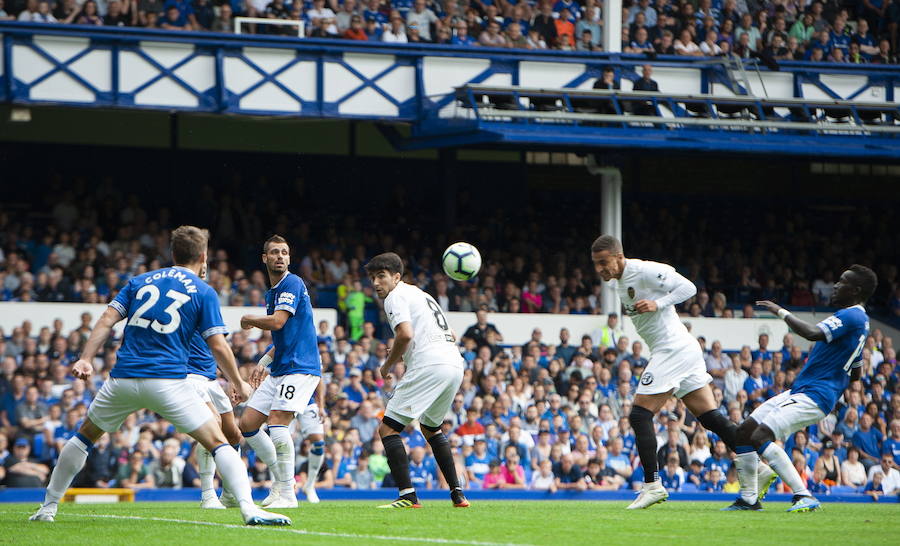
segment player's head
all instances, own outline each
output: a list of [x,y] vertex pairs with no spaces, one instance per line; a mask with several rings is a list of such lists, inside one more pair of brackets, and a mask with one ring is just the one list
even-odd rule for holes
[[595,240],[591,248],[592,259],[596,271],[604,281],[608,281],[614,278],[620,279],[625,263],[622,244],[617,238],[610,235],[602,235]]
[[183,266],[187,267],[205,264],[207,260],[207,251],[209,235],[209,231],[193,226],[187,225],[183,225],[172,231],[171,235],[170,248],[175,265]]
[[262,259],[270,275],[280,275],[287,271],[290,261],[290,249],[286,240],[281,236],[276,234],[268,238],[264,243]]
[[877,275],[870,268],[858,264],[854,264],[844,271],[836,283],[829,304],[840,307],[847,307],[858,304],[865,303],[873,294],[877,285]]
[[404,270],[401,258],[395,253],[391,252],[387,252],[374,257],[365,265],[365,269],[374,287],[376,294],[383,299],[395,288],[400,281]]

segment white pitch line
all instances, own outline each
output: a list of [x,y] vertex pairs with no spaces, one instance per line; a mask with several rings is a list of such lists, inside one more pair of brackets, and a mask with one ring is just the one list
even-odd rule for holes
[[129,520],[153,521],[182,524],[200,525],[225,528],[275,532],[339,538],[363,539],[442,544],[459,544],[469,546],[533,546],[528,544],[459,540],[436,538],[361,534],[317,531],[264,526],[252,526],[203,521],[186,520],[170,518],[98,514],[70,514],[63,513],[63,517],[70,517],[99,518]]

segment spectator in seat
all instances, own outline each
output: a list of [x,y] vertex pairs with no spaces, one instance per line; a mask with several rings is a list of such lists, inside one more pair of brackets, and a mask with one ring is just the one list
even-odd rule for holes
[[159,488],[167,488],[180,489],[183,484],[183,475],[187,462],[178,455],[178,449],[177,442],[173,443],[169,439],[161,450],[159,459],[153,461],[148,469],[153,478],[154,485]]
[[[309,9],[306,13],[307,18],[312,22],[321,21],[321,27],[329,36],[337,36],[339,32],[335,22],[336,16],[333,10],[325,6],[325,0],[313,0],[313,9]],[[346,266],[342,261],[342,254],[338,250],[326,264],[326,269],[329,283],[336,283],[342,278],[344,269],[341,269],[341,265]]]
[[226,3],[219,7],[218,14],[214,19],[211,28],[213,32],[229,33],[233,32],[233,11],[230,5]]
[[93,446],[88,455],[84,471],[80,476],[81,480],[80,485],[85,487],[108,488],[115,477],[118,463],[118,451],[116,447],[112,445],[109,434],[104,434]]
[[680,34],[679,38],[674,41],[674,50],[677,55],[688,56],[702,56],[702,52],[697,44],[693,42],[690,30],[684,29]]
[[879,465],[872,466],[868,473],[868,481],[873,481],[876,473],[883,473],[882,486],[884,494],[893,496],[900,495],[900,473],[894,465],[892,454],[885,453],[881,457]]
[[[602,28],[599,21],[585,16],[581,16],[575,26],[575,33],[580,39],[579,43],[580,47],[579,50],[594,51],[602,51],[601,43],[602,37]],[[585,50],[586,44],[581,44],[584,38],[584,31],[590,31],[590,42],[592,47]],[[588,0],[589,3],[596,4],[595,0]],[[586,7],[583,9],[587,10],[591,8]]]
[[428,43],[428,41],[424,40],[421,36],[419,31],[420,27],[416,24],[412,24],[407,26],[407,43]]
[[[339,32],[343,35],[347,30],[351,28],[352,21],[354,17],[360,17],[360,23],[362,27],[362,19],[361,14],[356,4],[356,0],[344,0],[339,11],[337,13],[335,17],[335,22]],[[354,40],[359,38],[350,38]]]
[[190,25],[186,18],[182,16],[177,7],[173,6],[167,7],[167,9],[163,18],[159,20],[158,25],[161,28],[167,30],[191,30]]
[[440,44],[444,44],[448,45],[451,44],[451,40],[452,36],[450,27],[442,25],[437,28],[435,42],[433,43]]
[[406,21],[408,26],[416,25],[419,34],[423,40],[428,42],[432,41],[431,26],[439,20],[437,16],[431,9],[427,8],[425,0],[415,0],[412,9],[407,12]]
[[[646,63],[642,68],[642,77],[634,82],[633,90],[635,91],[659,92],[659,88],[658,83],[652,79],[652,66]],[[637,115],[656,116],[656,111],[651,101],[644,101],[633,106],[633,113]]]
[[465,46],[472,46],[477,44],[476,40],[473,37],[469,35],[469,27],[467,23],[461,20],[456,27],[456,34],[452,37],[450,42],[452,45]]
[[675,55],[676,53],[674,46],[674,36],[672,32],[667,30],[662,33],[659,42],[655,46],[655,50],[658,54],[665,55]]
[[117,482],[119,486],[134,489],[150,489],[155,487],[154,476],[149,470],[146,464],[144,464],[144,454],[141,450],[137,449],[128,457],[128,462],[120,467],[117,474]]
[[520,23],[513,22],[508,25],[506,32],[506,36],[509,47],[521,49],[527,48],[528,44],[527,38],[522,32]]
[[[870,61],[873,56],[878,54],[879,50],[876,40],[870,31],[868,21],[860,18],[857,22],[856,32],[851,36],[851,43],[856,42],[859,46],[861,56],[864,62]],[[900,9],[900,4],[893,2],[890,7]],[[827,300],[824,302],[827,304]]]
[[712,29],[707,32],[704,40],[699,46],[702,53],[707,56],[718,56],[722,54],[721,48],[718,44],[718,35],[715,30]]
[[389,28],[382,33],[382,42],[393,43],[407,43],[408,41],[403,22],[403,20],[398,16],[391,19]]
[[36,459],[31,457],[31,446],[28,438],[20,437],[14,442],[12,452],[8,455],[3,463],[5,470],[4,486],[12,488],[39,488],[43,486],[51,470]]
[[[870,62],[873,64],[895,64],[896,60],[892,53],[891,42],[887,39],[883,39],[879,41],[878,53],[872,57]],[[896,310],[900,310],[900,307],[897,307]]]
[[126,26],[130,26],[131,22],[131,18],[128,13],[128,11],[130,4],[127,4],[123,7],[122,3],[117,0],[111,0],[108,4],[107,9],[107,13],[103,20],[105,26],[117,26],[121,27]]
[[602,51],[602,48],[598,45],[594,43],[592,31],[588,29],[585,29],[581,31],[580,37],[576,45],[576,51]]
[[365,30],[363,29],[362,18],[358,15],[354,15],[350,22],[350,26],[344,31],[343,36],[345,39],[362,41],[367,41],[368,37]]
[[103,26],[103,20],[98,11],[97,4],[94,0],[87,0],[83,5],[80,14],[75,19],[75,24],[88,25],[92,25]]
[[17,20],[23,22],[31,22],[35,21],[38,14],[39,7],[38,0],[27,0],[25,7],[18,15]]
[[557,489],[568,489],[582,491],[587,490],[587,485],[584,479],[582,470],[575,463],[571,453],[567,453],[561,456],[560,461],[553,466],[553,472],[555,476]]
[[365,23],[365,31],[368,41],[381,41],[383,30],[382,24],[378,22],[375,18],[367,17]]
[[641,27],[634,32],[634,38],[630,43],[630,53],[654,53],[655,51],[654,47],[648,38],[647,28]]
[[33,385],[27,388],[24,399],[16,407],[16,420],[19,426],[20,434],[26,435],[29,439],[43,432],[49,413],[48,407],[43,403],[39,401],[39,391],[37,387]]
[[878,464],[881,454],[881,446],[883,438],[882,434],[877,428],[873,427],[873,417],[867,413],[863,413],[859,420],[859,429],[852,437],[851,443],[860,450],[860,459],[864,466],[868,469]]
[[544,2],[539,9],[539,13],[531,20],[531,28],[536,30],[545,44],[555,44],[558,36],[552,9],[550,2]]
[[485,30],[481,32],[478,41],[479,45],[487,47],[508,47],[508,43],[506,38],[500,31],[500,25],[495,21],[489,21]]
[[760,29],[753,25],[753,16],[749,13],[745,13],[741,19],[741,23],[735,31],[735,38],[740,42],[741,36],[747,34],[749,37],[747,44],[751,52],[756,52],[760,49],[761,41],[761,34]]
[[553,465],[552,461],[548,458],[540,461],[538,470],[533,473],[529,488],[531,490],[537,490],[546,491],[549,493],[553,493],[557,492],[556,479],[552,469]]

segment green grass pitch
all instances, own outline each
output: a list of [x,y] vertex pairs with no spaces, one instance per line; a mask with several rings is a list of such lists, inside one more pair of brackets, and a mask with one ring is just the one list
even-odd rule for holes
[[655,544],[746,544],[795,545],[900,544],[900,504],[825,504],[818,513],[788,514],[784,503],[767,503],[765,512],[718,512],[723,503],[701,502],[670,502],[642,511],[625,511],[626,502],[576,502],[495,501],[474,502],[470,509],[454,509],[449,502],[425,502],[423,509],[375,510],[376,502],[323,502],[317,505],[302,504],[298,509],[277,511],[293,517],[294,525],[288,528],[242,527],[238,510],[201,510],[196,503],[131,503],[100,505],[63,504],[55,523],[28,522],[27,518],[37,506],[33,504],[0,504],[0,544],[159,545],[186,544],[206,546],[249,543],[254,545],[284,543],[325,545],[432,544],[454,544],[476,546],[522,545]]

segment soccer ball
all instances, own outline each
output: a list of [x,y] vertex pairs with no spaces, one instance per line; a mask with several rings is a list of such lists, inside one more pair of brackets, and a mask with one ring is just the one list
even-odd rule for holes
[[442,258],[443,271],[451,278],[458,281],[466,281],[471,279],[476,276],[480,269],[482,262],[480,254],[476,247],[466,242],[458,242],[449,246],[444,252]]

